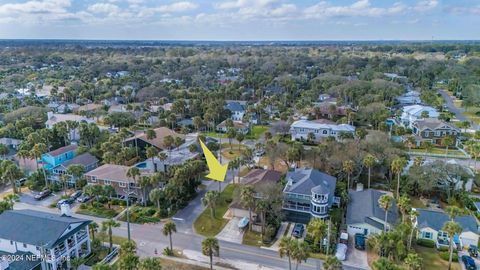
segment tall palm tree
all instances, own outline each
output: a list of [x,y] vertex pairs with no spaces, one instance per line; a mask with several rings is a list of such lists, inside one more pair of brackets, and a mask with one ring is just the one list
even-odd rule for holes
[[202,201],[203,205],[210,208],[212,220],[213,219],[215,218],[215,207],[220,195],[218,191],[212,190],[208,191],[207,191],[205,195],[202,199]]
[[397,174],[397,180],[396,197],[399,198],[400,186],[400,177],[403,170],[407,163],[407,162],[404,158],[398,157],[400,158],[397,158],[392,161],[391,168],[392,171]]
[[288,259],[289,265],[289,270],[291,270],[291,262],[292,252],[293,252],[295,248],[296,242],[297,241],[292,238],[287,236],[283,236],[280,240],[279,246],[279,250],[278,251],[281,258],[283,258],[285,255]]
[[112,248],[113,248],[112,229],[112,228],[121,226],[119,225],[121,224],[112,219],[108,219],[108,220],[102,222],[102,230],[103,232],[107,232],[109,237],[109,250],[111,253]]
[[411,227],[409,239],[408,246],[408,250],[410,250],[412,246],[413,237],[415,233],[416,229],[415,223],[417,216],[418,218],[419,213],[415,210],[411,209],[409,213],[410,219],[410,227]]
[[248,208],[249,212],[249,229],[251,232],[253,220],[252,219],[252,211],[254,210],[255,206],[255,199],[254,197],[255,191],[252,185],[245,185],[241,187],[240,196],[240,200],[243,205]]
[[157,207],[157,211],[160,212],[160,201],[163,196],[163,191],[161,189],[157,188],[150,190],[149,196],[150,200],[155,203]]
[[371,179],[371,168],[375,165],[376,161],[376,159],[373,155],[369,154],[368,154],[364,157],[363,161],[363,165],[368,169],[368,189],[370,189]]
[[3,160],[0,165],[1,173],[1,177],[7,181],[10,182],[14,194],[18,193],[16,181],[17,180],[23,176],[23,173],[17,166],[13,161],[7,160]]
[[213,256],[219,256],[220,247],[217,239],[213,237],[209,237],[202,241],[202,254],[206,256],[209,256],[210,260],[210,269],[213,270]]
[[162,231],[165,236],[169,236],[170,248],[170,250],[173,254],[173,246],[172,237],[172,233],[176,233],[177,232],[176,228],[176,224],[172,221],[168,221],[164,226],[162,230]]
[[95,234],[98,230],[98,226],[99,227],[97,223],[93,221],[89,224],[88,228],[92,237],[92,241],[95,240]]
[[157,155],[158,154],[158,150],[155,147],[151,146],[146,149],[146,157],[151,159],[152,165],[154,168],[154,172],[157,172],[157,167],[154,161],[154,159]]
[[355,163],[351,160],[347,160],[343,162],[343,170],[347,175],[347,191],[350,187],[350,179],[351,175],[354,171],[355,167]]
[[457,222],[451,221],[447,221],[442,228],[442,231],[447,232],[449,239],[449,257],[448,270],[452,269],[451,268],[452,258],[453,257],[454,245],[453,247],[454,236],[461,233],[463,229]]
[[449,147],[455,143],[455,141],[454,137],[450,136],[445,136],[447,137],[442,138],[441,143],[441,145],[445,147],[446,151],[445,152],[445,157],[449,156],[448,155],[448,151]]
[[447,206],[445,209],[445,211],[449,217],[451,221],[454,221],[455,218],[461,215],[465,214],[465,211],[462,209],[456,206]]
[[298,270],[299,265],[303,262],[306,262],[309,257],[310,254],[309,249],[310,249],[308,244],[304,241],[296,241],[296,243],[293,250],[291,254],[292,259],[296,262],[296,266],[295,269]]
[[334,256],[327,256],[324,261],[323,264],[323,268],[326,270],[341,270],[343,269],[342,264],[340,260]]
[[410,199],[407,195],[403,195],[399,197],[397,201],[397,206],[400,211],[402,215],[402,222],[405,222],[405,219],[411,210],[411,203]]
[[388,195],[383,195],[379,198],[378,202],[380,207],[385,211],[384,229],[385,233],[387,230],[387,226],[388,210],[390,209],[392,200],[393,198]]
[[[39,170],[38,160],[41,158],[42,154],[46,152],[47,148],[45,144],[41,143],[38,143],[34,145],[30,152],[30,156],[35,159],[37,171]],[[46,171],[42,169],[43,173],[45,182],[45,186],[47,186],[48,183],[47,182]]]

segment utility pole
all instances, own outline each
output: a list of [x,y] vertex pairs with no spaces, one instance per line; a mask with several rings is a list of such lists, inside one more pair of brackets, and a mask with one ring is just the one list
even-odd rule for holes
[[130,198],[129,198],[131,193],[130,188],[130,182],[128,182],[127,185],[128,185],[127,188],[126,205],[126,209],[127,223],[127,229],[128,241],[131,241],[130,221],[130,215],[129,210],[130,202]]

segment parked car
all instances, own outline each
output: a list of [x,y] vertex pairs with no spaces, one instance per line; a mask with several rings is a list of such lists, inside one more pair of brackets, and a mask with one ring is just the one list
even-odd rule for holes
[[470,245],[468,251],[471,257],[478,257],[478,247],[475,245]]
[[346,259],[347,247],[347,245],[342,243],[338,243],[337,246],[335,256],[338,260],[343,261]]
[[74,200],[75,200],[81,196],[82,195],[82,191],[77,191],[73,193],[70,195],[70,198]]
[[355,248],[361,250],[365,250],[365,235],[360,233],[356,233],[358,234],[355,234]]
[[346,245],[348,244],[348,234],[347,232],[343,232],[340,234],[340,238],[339,242]]
[[91,198],[91,196],[84,194],[82,195],[76,199],[78,201],[76,202],[84,203],[90,200]]
[[466,269],[469,270],[477,270],[476,263],[475,265],[475,261],[472,257],[465,255],[464,255],[461,257]]
[[16,187],[20,187],[25,185],[27,179],[26,178],[22,178],[17,180],[16,181]]
[[73,203],[74,201],[74,199],[69,198],[67,199],[63,199],[57,202],[57,208],[61,208],[62,203],[63,204],[67,204],[69,205]]
[[260,157],[264,155],[265,153],[266,152],[262,149],[258,149],[260,150],[255,151],[255,155],[256,157]]
[[37,200],[42,200],[47,197],[51,195],[52,193],[53,192],[49,189],[44,189],[46,190],[43,190],[34,196],[34,199]]
[[292,234],[293,237],[300,238],[303,236],[304,230],[304,225],[299,223],[296,223],[293,229]]

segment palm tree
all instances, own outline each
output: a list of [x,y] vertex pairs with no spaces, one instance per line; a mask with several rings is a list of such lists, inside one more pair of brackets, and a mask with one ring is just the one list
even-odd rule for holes
[[291,254],[291,258],[295,261],[296,261],[296,265],[295,269],[298,270],[298,266],[303,262],[306,262],[309,257],[309,245],[304,241],[296,241],[296,243],[294,246],[294,248]]
[[220,195],[218,191],[210,190],[211,191],[207,191],[205,195],[202,199],[202,202],[204,206],[209,207],[211,211],[211,216],[213,220],[215,217],[215,207]]
[[350,187],[350,179],[351,175],[353,172],[355,168],[355,163],[351,160],[347,160],[343,162],[343,170],[347,175],[347,191]]
[[334,256],[327,256],[324,261],[323,264],[323,268],[326,270],[341,270],[343,269],[342,264],[340,260]]
[[146,149],[146,157],[151,159],[152,163],[152,165],[154,168],[154,172],[157,172],[157,167],[154,161],[154,157],[156,157],[158,153],[158,151],[155,147],[151,146]]
[[73,270],[77,270],[85,261],[82,257],[76,257],[72,259],[71,258],[70,263],[71,267]]
[[239,148],[239,152],[240,150],[241,144],[244,139],[245,139],[245,135],[241,132],[238,132],[236,135],[236,139],[239,143],[238,150]]
[[425,149],[426,153],[430,152],[433,148],[433,146],[432,142],[428,141],[424,141],[423,143],[422,141],[422,144]]
[[328,227],[327,223],[323,220],[319,218],[315,218],[311,219],[307,226],[307,229],[308,233],[312,235],[314,240],[314,246],[318,246],[322,243],[321,242],[327,233]]
[[396,197],[399,198],[400,186],[400,177],[403,170],[406,165],[407,161],[403,158],[399,158],[401,157],[397,158],[392,161],[391,168],[392,171],[397,174],[397,180]]
[[447,206],[445,209],[445,211],[449,217],[451,221],[454,221],[455,218],[465,213],[466,212],[462,209],[456,206]]
[[411,151],[411,149],[415,146],[416,142],[415,137],[411,136],[409,136],[405,138],[404,142],[405,146],[407,146],[409,150],[410,153]]
[[371,179],[371,168],[375,165],[376,161],[376,159],[373,155],[369,154],[368,154],[364,157],[363,161],[363,165],[368,168],[368,189],[370,189]]
[[448,234],[449,240],[449,257],[448,270],[452,269],[451,268],[452,258],[453,257],[454,245],[453,247],[454,236],[459,234],[461,233],[463,229],[457,222],[451,221],[447,221],[442,228],[442,231],[446,232]]
[[111,252],[113,247],[112,230],[112,228],[121,226],[119,225],[121,224],[112,219],[108,219],[108,220],[102,222],[102,230],[103,232],[107,232],[109,237],[109,251]]
[[177,232],[176,228],[176,224],[174,222],[170,221],[168,221],[164,226],[162,231],[165,236],[169,236],[170,248],[170,250],[173,254],[173,252],[172,233],[176,233]]
[[400,211],[402,215],[402,222],[405,222],[405,219],[411,210],[411,203],[410,199],[407,195],[403,195],[399,197],[397,202],[397,206]]
[[408,250],[410,250],[412,246],[413,237],[415,233],[416,229],[415,223],[417,216],[418,218],[419,213],[415,210],[411,209],[409,213],[411,224],[410,222],[410,227],[411,227],[409,239],[408,246]]
[[157,211],[160,212],[160,201],[163,196],[163,191],[161,189],[157,188],[150,190],[149,196],[150,200],[155,203],[157,207]]
[[150,257],[146,257],[148,258],[145,258],[140,261],[138,270],[161,270],[162,268],[161,266],[161,262],[160,258]]
[[289,264],[289,270],[291,270],[291,260],[292,252],[293,252],[295,248],[296,242],[293,238],[287,236],[283,236],[280,240],[279,246],[279,250],[278,251],[281,258],[282,258],[285,256],[287,256]]
[[85,167],[82,165],[78,164],[74,164],[70,166],[68,166],[66,173],[67,171],[67,175],[71,175],[73,177],[75,188],[77,187],[77,182],[80,177],[82,177],[85,172]]
[[[46,150],[47,148],[45,144],[41,143],[38,143],[34,145],[30,152],[30,156],[35,159],[37,171],[38,171],[39,167],[38,165],[38,161],[41,157],[44,152],[46,152]],[[43,172],[45,182],[45,186],[47,186],[47,181],[46,172],[44,169]]]
[[407,265],[409,270],[421,270],[423,266],[423,259],[416,253],[409,253],[405,259],[404,261],[406,265]]
[[64,174],[60,176],[60,182],[62,185],[62,189],[64,190],[64,194],[66,197],[67,193],[67,186],[69,179],[70,181],[70,176],[69,176],[65,174]]
[[382,195],[379,199],[378,201],[379,205],[385,212],[384,230],[386,233],[387,229],[387,225],[388,211],[391,206],[391,203],[393,198],[388,195]]
[[220,247],[217,239],[213,237],[209,237],[202,241],[202,254],[206,256],[209,256],[210,260],[210,269],[213,270],[213,256],[219,256]]
[[92,270],[112,270],[114,269],[112,265],[102,263],[98,263],[94,265],[93,264]]
[[254,197],[255,191],[252,185],[245,185],[241,187],[240,194],[240,200],[243,205],[248,208],[249,212],[249,229],[251,232],[253,220],[252,219],[252,211],[254,210],[255,206],[255,199]]
[[448,155],[448,150],[449,146],[450,146],[455,143],[455,141],[454,137],[450,136],[445,136],[447,137],[442,138],[441,143],[441,145],[445,147],[446,151],[445,152],[445,157],[449,156]]
[[7,160],[5,160],[1,162],[0,170],[1,168],[1,177],[10,183],[12,187],[13,192],[16,194],[18,193],[16,181],[17,180],[23,176],[23,173],[17,166],[13,161]]
[[88,228],[92,237],[92,241],[95,240],[95,234],[98,230],[98,226],[99,227],[97,223],[93,221],[89,224]]

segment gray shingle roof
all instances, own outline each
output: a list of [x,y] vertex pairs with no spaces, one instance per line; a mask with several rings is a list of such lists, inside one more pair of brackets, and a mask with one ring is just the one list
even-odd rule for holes
[[71,144],[66,146],[65,146],[49,152],[46,154],[49,154],[51,156],[56,156],[69,152],[73,150],[76,150],[78,146],[76,145]]
[[[418,226],[420,229],[424,228],[429,227],[437,231],[441,230],[443,226],[446,222],[450,220],[449,216],[445,212],[433,210],[425,209],[417,209],[419,214],[417,218]],[[454,221],[460,224],[464,232],[468,231],[478,233],[478,225],[475,217],[469,215],[464,216],[455,217]]]
[[236,111],[245,111],[245,106],[244,106],[238,102],[228,102],[226,106],[226,110],[227,109],[233,112]]
[[48,213],[31,210],[9,210],[4,212],[0,216],[0,238],[28,244],[36,246],[44,246],[48,248],[54,247],[57,243],[67,236],[61,236],[72,224],[78,224],[87,225],[92,221]]
[[[349,197],[350,199],[347,207],[346,222],[348,224],[366,223],[371,225],[379,229],[383,229],[383,224],[372,219],[372,217],[377,219],[384,220],[385,218],[385,211],[379,206],[378,201],[380,197],[386,193],[381,191],[372,189],[360,191],[349,191]],[[391,224],[396,224],[398,219],[398,211],[395,200],[393,200],[390,208],[388,211],[387,221]]]
[[67,168],[72,165],[80,165],[87,166],[95,163],[98,162],[98,159],[89,153],[84,153],[82,154],[77,156],[65,162],[61,165],[59,166],[64,166],[62,167]]
[[[329,190],[329,204],[333,203],[333,195],[335,191],[336,183],[336,178],[327,174],[314,169],[299,169],[290,172],[289,171],[286,178],[288,182],[284,190],[284,192],[300,194],[307,195],[311,195],[314,188],[318,191],[320,189],[324,191]],[[318,186],[323,186],[322,188],[318,188]]]
[[[37,267],[40,265],[41,261],[40,259],[33,260],[33,259],[23,259],[21,260],[16,260],[12,262],[10,262],[7,269],[10,270],[24,270],[39,269],[35,267]],[[23,258],[25,258],[25,256],[31,256],[34,254],[30,252],[26,252],[18,251],[14,254],[2,251],[0,251],[0,257],[5,256],[23,256]],[[34,257],[29,257],[32,258]]]

